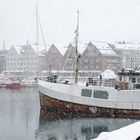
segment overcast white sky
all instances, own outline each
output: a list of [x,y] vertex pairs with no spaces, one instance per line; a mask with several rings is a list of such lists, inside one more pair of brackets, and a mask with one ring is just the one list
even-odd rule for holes
[[[36,41],[36,18],[35,7],[36,3],[38,4],[39,14],[43,28],[44,33],[47,44],[52,44],[50,43],[59,44],[67,44],[73,41],[74,37],[74,31],[76,27],[76,21],[77,15],[76,10],[79,10],[81,12],[80,19],[80,34],[79,38],[80,42],[85,43],[91,40],[100,41],[117,41],[121,40],[132,41],[140,41],[140,0],[0,0],[0,43],[2,47],[3,39],[5,39],[7,48],[11,47],[11,45],[21,45],[25,44],[27,40],[33,45]],[[40,36],[39,41],[42,45],[42,39]]]

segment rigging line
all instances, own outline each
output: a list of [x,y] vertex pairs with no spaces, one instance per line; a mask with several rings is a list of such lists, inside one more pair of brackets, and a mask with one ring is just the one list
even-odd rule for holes
[[41,21],[38,13],[38,20],[40,27],[41,32],[43,41],[45,48],[45,52],[47,49],[46,48],[46,44],[44,36],[43,30],[41,22]]
[[66,57],[66,60],[63,66],[62,70],[66,70],[64,69],[68,61],[67,60],[69,57],[73,46],[70,46],[70,48]]

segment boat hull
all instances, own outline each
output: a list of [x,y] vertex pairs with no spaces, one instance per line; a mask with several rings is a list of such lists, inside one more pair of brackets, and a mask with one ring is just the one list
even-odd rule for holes
[[59,119],[81,117],[106,117],[123,118],[131,118],[140,119],[140,110],[122,109],[107,108],[95,106],[91,106],[80,104],[78,104],[70,102],[60,100],[50,97],[49,96],[44,94],[39,91],[40,97],[40,102],[41,108],[40,113],[40,117],[47,120],[52,120]]
[[6,84],[5,88],[10,89],[18,89],[25,88],[25,85],[20,83],[9,83],[11,84]]

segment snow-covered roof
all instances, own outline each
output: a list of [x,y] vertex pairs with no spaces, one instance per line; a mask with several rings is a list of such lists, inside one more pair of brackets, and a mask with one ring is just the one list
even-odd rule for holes
[[112,56],[117,55],[116,53],[111,47],[108,43],[102,42],[92,42],[93,45],[99,50],[102,55],[112,55],[110,56],[114,55]]
[[[67,50],[69,46],[69,44],[57,43],[54,44],[54,45],[59,51],[63,56]],[[45,51],[45,49],[48,51],[52,45],[53,44],[50,44],[46,46],[46,49],[44,45],[39,45],[38,48],[38,52],[39,56],[42,56],[44,53],[43,54],[41,53]],[[81,55],[86,48],[86,45],[84,44],[79,43],[78,50],[78,51]],[[37,45],[31,45],[32,47],[35,51],[36,53],[37,51]],[[74,44],[71,45],[74,46]]]
[[[63,45],[59,44],[61,45],[56,45],[57,49],[58,48],[62,55],[64,55],[67,50],[69,46],[69,44],[65,45]],[[81,55],[82,54],[84,50],[85,50],[87,46],[84,44],[79,43],[78,47],[78,51]],[[73,48],[75,44],[72,44]]]
[[19,55],[20,53],[21,47],[19,46],[15,46],[17,47],[13,46],[10,48],[14,48]]
[[19,56],[20,54],[20,47],[19,46],[15,47],[16,46],[10,46],[12,47],[8,50],[8,54],[10,50],[11,51],[13,48],[17,53]]
[[67,48],[68,45],[63,44],[59,43],[55,43],[57,44],[54,44],[58,50],[59,50],[62,55],[64,55],[68,47]]
[[101,73],[103,79],[113,79],[117,78],[117,75],[114,73],[115,72],[110,69],[106,69],[103,73]]
[[[26,46],[27,48],[27,45],[22,45],[20,46],[11,46],[14,47],[18,54],[20,55],[20,54],[24,47],[24,50]],[[29,47],[30,47],[37,53],[36,45],[30,45],[29,43]]]
[[[63,56],[65,52],[66,52],[67,48],[68,45],[61,44],[59,43],[55,43],[54,45],[59,51]],[[48,51],[52,45],[53,44],[48,44],[50,45],[46,45],[46,49],[44,45],[39,45],[38,48],[39,53],[40,52],[45,51],[45,48],[47,52]],[[34,46],[35,50],[37,50],[37,46],[35,45],[31,45]]]
[[113,45],[117,48],[115,49],[124,50],[140,50],[140,44],[115,44]]
[[99,137],[93,140],[137,140],[135,139],[139,140],[136,138],[140,137],[140,121],[135,123],[134,123],[125,127],[119,129],[111,132],[103,132],[98,136]]

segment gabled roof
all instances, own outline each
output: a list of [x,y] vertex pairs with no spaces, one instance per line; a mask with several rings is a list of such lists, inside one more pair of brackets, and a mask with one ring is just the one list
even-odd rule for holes
[[64,55],[67,49],[67,46],[69,45],[60,44],[56,43],[55,45],[58,50],[59,50],[62,55]]
[[[49,45],[46,46],[46,51],[45,50],[45,49],[44,45],[39,45],[38,50],[38,54],[42,56],[42,54],[43,56],[45,52],[47,52],[52,46],[53,45],[58,49],[62,56],[63,55],[64,56],[66,52],[69,48],[71,46],[75,47],[74,46],[74,44],[70,43],[68,45],[57,43]],[[84,44],[79,43],[78,50],[78,51],[81,55],[86,48],[86,45]],[[37,53],[36,49],[37,51],[37,46],[36,45],[32,45],[33,48]],[[43,51],[43,54],[42,53]]]
[[92,42],[92,43],[99,51],[102,55],[106,55],[109,56],[107,55],[112,56],[116,56],[117,54],[116,53],[111,47],[108,43],[102,42]]
[[[44,56],[44,53],[48,53],[47,52],[52,46],[53,45],[58,49],[62,56],[63,55],[64,55],[67,49],[67,45],[55,43],[56,44],[46,45],[46,49],[44,45],[39,45],[38,48],[38,54],[41,55],[42,55],[42,51]],[[37,45],[32,45],[32,46],[35,50],[37,53],[36,49],[37,51]]]
[[[20,54],[20,49],[19,48],[21,47],[17,47],[11,46],[12,47],[8,50],[13,50],[12,49],[16,51],[19,56]],[[8,52],[9,52],[10,51],[8,51]]]
[[63,56],[61,52],[63,51],[60,51],[60,46],[58,50],[58,46],[57,48],[53,43],[48,49],[47,53],[48,52],[49,54],[51,50],[52,52],[52,49],[56,50],[59,54]]
[[13,46],[13,47],[20,56],[21,47],[19,46],[14,47],[16,46]]

